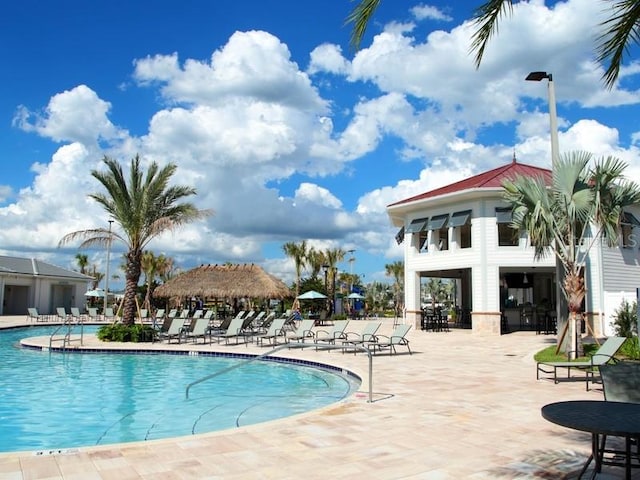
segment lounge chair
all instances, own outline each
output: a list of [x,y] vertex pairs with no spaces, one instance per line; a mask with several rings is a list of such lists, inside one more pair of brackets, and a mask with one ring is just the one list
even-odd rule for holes
[[[291,335],[287,334],[287,343],[296,342],[300,342],[304,343],[306,339],[314,339],[314,333],[312,329],[316,321],[312,319],[304,319],[297,327],[295,331]],[[286,326],[287,321],[285,321]]]
[[180,318],[175,318],[171,319],[167,319],[170,323],[166,332],[161,331],[157,334],[160,340],[166,339],[167,343],[171,343],[171,340],[175,338],[180,344],[182,338],[185,334],[184,325],[184,319]]
[[282,318],[278,318],[273,320],[270,325],[268,330],[262,335],[258,335],[256,338],[256,344],[262,346],[264,341],[264,340],[268,340],[270,345],[277,346],[277,337],[282,337],[284,341],[286,338],[284,328],[284,326],[286,319]]
[[595,372],[599,366],[605,365],[611,361],[615,361],[614,357],[626,339],[625,337],[617,337],[613,336],[608,338],[588,360],[580,361],[538,362],[536,376],[540,380],[540,372],[547,374],[553,374],[554,383],[559,383],[557,372],[558,368],[567,368],[567,379],[571,378],[571,368],[585,371],[586,390],[589,391],[589,382],[595,382]]
[[43,321],[47,321],[47,319],[48,319],[46,315],[39,314],[37,309],[35,308],[28,308],[28,314],[27,316],[28,320],[39,322]]
[[98,309],[94,307],[90,307],[86,310],[88,310],[88,321],[91,322],[98,322],[99,320]]
[[343,346],[343,352],[351,347],[353,349],[354,355],[357,351],[356,346],[361,345],[367,342],[373,342],[377,341],[376,333],[381,326],[381,322],[376,322],[372,321],[366,323],[363,329],[360,333],[354,332],[345,332],[345,337],[342,342]]
[[384,348],[389,348],[389,354],[391,355],[397,352],[395,347],[402,346],[406,346],[410,354],[412,354],[409,344],[409,341],[406,337],[412,325],[398,324],[394,329],[390,336],[380,334],[375,336],[375,338],[367,342],[363,342],[363,345],[372,349],[375,354],[376,348],[379,352]]
[[104,320],[107,321],[116,322],[117,318],[112,307],[108,307],[105,309],[104,316]]
[[211,336],[216,338],[219,344],[223,338],[228,341],[229,338],[234,337],[239,334],[242,328],[243,323],[243,319],[237,316],[223,322],[218,328],[211,331]]
[[153,318],[153,327],[156,329],[160,328],[160,327],[166,318],[165,315],[165,309],[158,309],[155,314]]
[[71,310],[71,317],[74,321],[79,322],[81,319],[82,321],[82,316],[80,312],[79,308],[75,307],[71,307],[70,312]]
[[[324,330],[320,329],[315,332],[315,342],[320,343],[335,344],[337,340],[341,339],[343,340],[347,338],[345,332],[346,327],[349,322],[348,320],[340,320],[335,322],[330,330]],[[318,347],[316,344],[316,351]]]
[[63,322],[63,323],[67,321],[68,317],[68,315],[64,307],[57,307],[56,309],[56,313],[59,321]]
[[202,338],[204,343],[206,343],[206,339],[209,334],[209,319],[202,317],[198,318],[192,319],[189,329],[185,331],[185,335],[186,339],[192,339],[194,343],[197,343],[198,338]]
[[141,323],[145,323],[149,322],[149,317],[148,310],[146,309],[141,309],[140,312],[140,321]]

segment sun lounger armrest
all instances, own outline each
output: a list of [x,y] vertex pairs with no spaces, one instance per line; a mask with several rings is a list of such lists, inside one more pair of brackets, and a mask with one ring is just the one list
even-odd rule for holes
[[603,354],[598,354],[596,353],[590,357],[591,364],[594,365],[594,360],[597,360],[597,365],[608,363],[610,361],[614,361],[612,362],[617,363],[618,361],[613,355]]

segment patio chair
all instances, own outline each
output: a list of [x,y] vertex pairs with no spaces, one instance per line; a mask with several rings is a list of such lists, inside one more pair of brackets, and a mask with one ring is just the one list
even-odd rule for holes
[[28,308],[28,310],[27,319],[33,321],[39,322],[48,320],[46,315],[39,314],[37,309],[35,308]]
[[78,322],[82,320],[82,316],[80,312],[79,308],[75,307],[71,307],[70,311],[71,313],[71,317],[74,321]]
[[278,337],[286,338],[284,328],[284,326],[286,319],[282,318],[278,318],[273,320],[270,325],[268,330],[264,334],[256,336],[256,344],[262,346],[264,341],[264,340],[268,340],[270,345],[276,346]]
[[[306,339],[314,339],[314,333],[312,329],[316,321],[312,319],[303,319],[297,328],[291,335],[287,334],[287,342],[290,343],[295,341],[299,342],[304,343]],[[285,325],[287,322],[285,320]]]
[[626,337],[617,337],[613,336],[608,338],[588,360],[580,361],[537,362],[537,379],[540,380],[540,372],[547,374],[553,374],[554,383],[559,383],[557,372],[559,368],[567,368],[567,379],[571,379],[571,369],[577,369],[585,372],[586,390],[589,391],[589,382],[595,382],[595,373],[599,367],[612,361],[616,361],[614,357],[625,341]]
[[195,344],[199,338],[203,338],[203,343],[206,343],[206,339],[209,334],[209,319],[202,317],[192,319],[189,329],[185,331],[185,339],[192,339]]
[[[640,403],[640,363],[634,362],[619,362],[614,364],[603,364],[598,368],[601,377],[605,401],[632,403]],[[623,451],[606,447],[607,435],[602,435],[601,440],[600,449],[601,461],[603,455],[607,453],[620,456],[626,453]],[[635,438],[636,450],[634,454],[636,458],[640,457],[640,438]],[[612,463],[615,465],[622,466],[617,463]],[[607,464],[613,464],[606,461]]]
[[228,320],[228,322],[223,321],[220,327],[211,331],[211,336],[216,338],[218,343],[222,342],[223,337],[228,343],[229,338],[237,336],[240,332],[242,328],[243,324],[243,319],[237,316]]
[[357,352],[356,346],[361,345],[367,342],[374,342],[377,340],[376,333],[381,326],[381,322],[370,321],[366,323],[364,327],[360,333],[352,332],[345,332],[345,337],[342,342],[343,346],[343,353],[351,346],[355,355]]
[[171,339],[177,339],[177,343],[181,343],[181,338],[185,335],[184,322],[184,318],[175,318],[166,320],[170,322],[166,331],[162,331],[158,332],[158,338],[161,340],[167,339],[167,343],[171,343]]
[[391,355],[397,353],[396,347],[401,346],[406,346],[410,355],[412,352],[409,345],[409,341],[406,337],[412,325],[400,324],[395,327],[390,336],[382,335],[375,335],[375,338],[367,342],[363,342],[363,345],[371,348],[375,354],[376,349],[380,352],[384,348],[389,348],[389,354]]
[[90,307],[86,310],[88,310],[88,321],[91,322],[98,322],[99,320],[98,309],[94,307]]
[[63,323],[67,321],[68,317],[68,315],[64,307],[57,307],[56,309],[56,313],[59,321],[63,322]]
[[[324,330],[320,329],[315,332],[315,343],[325,343],[329,345],[335,344],[337,340],[346,338],[345,330],[347,325],[350,322],[347,320],[340,320],[335,322],[330,330]],[[318,350],[318,346],[316,344],[316,350]]]

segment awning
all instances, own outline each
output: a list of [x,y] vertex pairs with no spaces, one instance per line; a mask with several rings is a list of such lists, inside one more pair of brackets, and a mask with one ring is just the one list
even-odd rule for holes
[[397,244],[400,245],[404,240],[405,230],[403,225],[397,233],[395,237]]
[[623,212],[621,220],[621,224],[625,224],[635,226],[640,226],[640,222],[632,213],[628,212]]
[[447,223],[448,217],[449,219],[449,214],[444,214],[442,215],[438,215],[431,218],[428,223],[428,230],[438,230],[445,227]]
[[471,216],[471,210],[462,211],[453,213],[449,222],[448,226],[453,228],[460,227],[469,223]]
[[496,215],[496,221],[498,224],[511,223],[512,221],[512,208],[508,207],[504,208],[502,207],[498,207],[495,209]]
[[405,229],[405,233],[417,233],[422,231],[426,229],[427,224],[428,220],[428,217],[424,217],[426,218],[421,218],[412,220],[408,227]]

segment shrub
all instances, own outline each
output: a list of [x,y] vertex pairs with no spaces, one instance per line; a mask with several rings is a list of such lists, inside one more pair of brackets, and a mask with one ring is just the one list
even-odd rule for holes
[[129,325],[125,325],[121,323],[114,323],[112,324],[101,326],[96,335],[99,340],[110,342],[134,342],[138,343],[145,342],[150,342],[154,341],[157,334],[155,330],[151,326],[138,324]]
[[611,324],[614,329],[616,336],[618,336],[630,338],[637,334],[637,302],[635,301],[630,304],[627,300],[623,300],[620,305],[615,311],[613,316],[613,320]]

